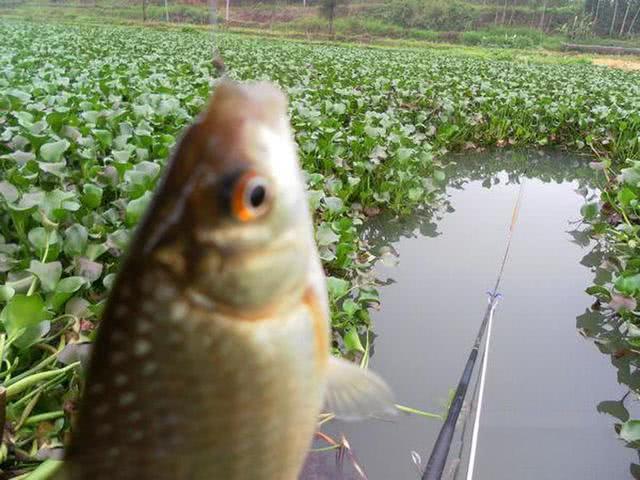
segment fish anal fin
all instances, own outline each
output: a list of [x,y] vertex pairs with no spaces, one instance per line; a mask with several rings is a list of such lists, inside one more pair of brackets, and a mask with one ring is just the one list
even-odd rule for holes
[[326,395],[326,408],[338,418],[342,420],[359,420],[372,417],[388,417],[397,413],[393,394],[388,386],[378,375],[351,362],[341,359],[331,357],[329,361],[327,394]]

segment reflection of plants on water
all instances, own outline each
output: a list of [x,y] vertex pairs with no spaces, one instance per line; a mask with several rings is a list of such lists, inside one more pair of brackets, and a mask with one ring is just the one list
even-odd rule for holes
[[343,434],[338,440],[322,432],[317,432],[315,440],[320,442],[320,446],[312,449],[310,453],[301,476],[301,480],[367,480],[367,476],[363,468],[360,464],[348,441]]
[[560,150],[542,150],[538,151],[524,150],[498,150],[494,149],[478,154],[469,155],[461,154],[450,155],[446,170],[449,187],[460,188],[470,181],[482,180],[484,188],[490,188],[501,181],[497,174],[503,172],[507,174],[507,184],[519,184],[522,177],[537,179],[545,183],[559,183],[577,181],[580,187],[589,185],[595,178],[594,172],[589,166],[589,157],[580,157],[574,154],[569,155],[565,152]]
[[[611,364],[617,369],[617,381],[629,389],[619,398],[601,401],[596,407],[598,412],[615,418],[614,429],[630,448],[636,450],[640,460],[640,421],[631,419],[630,409],[640,400],[640,328],[636,326],[638,315],[632,311],[635,307],[624,293],[624,285],[618,285],[618,293],[614,293],[607,287],[625,270],[624,261],[611,246],[615,244],[606,232],[610,228],[598,223],[601,218],[596,219],[598,195],[586,186],[582,186],[578,191],[585,197],[585,205],[581,211],[584,221],[576,222],[574,229],[569,231],[573,242],[584,248],[590,247],[595,237],[596,243],[582,258],[580,263],[591,270],[594,276],[593,285],[587,288],[586,292],[595,296],[595,302],[583,313],[576,318],[576,327],[581,335],[591,340],[601,353],[610,356]],[[640,478],[640,464],[631,463],[630,472],[633,478]],[[640,404],[634,410],[639,411]]]
[[[638,253],[638,234],[640,217],[638,213],[638,195],[640,187],[640,161],[627,161],[628,167],[621,169],[619,176],[611,171],[609,163],[606,159],[594,165],[603,172],[606,181],[600,200],[587,203],[581,212],[586,226],[583,233],[597,240],[596,246],[583,260],[584,264],[592,268],[594,275],[594,283],[586,292],[595,297],[595,302],[591,309],[578,318],[578,327],[582,333],[593,339],[600,350],[609,356],[618,373],[618,381],[630,389],[624,397],[603,402],[598,407],[599,411],[607,413],[616,419],[615,427],[621,439],[640,453],[640,421],[636,404],[635,413],[628,410],[640,397],[640,312],[638,308],[640,297],[640,257]],[[630,469],[635,478],[640,478],[640,465],[632,464]]]
[[[576,326],[580,334],[591,340],[601,353],[609,356],[612,364],[616,369],[618,382],[628,388],[627,392],[619,398],[604,400],[597,405],[597,411],[615,418],[614,428],[628,447],[637,450],[640,459],[640,444],[637,439],[640,421],[632,419],[630,410],[639,412],[640,386],[640,366],[638,354],[640,354],[640,329],[632,323],[627,315],[633,312],[624,311],[624,304],[612,297],[604,286],[612,281],[613,274],[617,268],[615,259],[606,251],[601,243],[597,243],[582,259],[581,264],[591,269],[594,274],[594,285],[588,288],[587,292],[598,296],[593,305],[576,318]],[[580,228],[570,233],[581,241],[590,234],[588,229]],[[640,478],[640,464],[631,463],[630,472],[634,478]]]
[[[506,184],[519,184],[522,177],[537,179],[546,183],[554,182],[559,183],[576,181],[580,190],[587,188],[593,183],[595,177],[594,170],[589,167],[589,157],[580,158],[574,154],[567,156],[566,152],[558,150],[525,151],[511,150],[494,150],[481,153],[451,155],[442,161],[447,177],[446,188],[463,189],[468,182],[482,180],[482,186],[489,189],[503,181],[498,174],[504,173],[507,177]],[[455,211],[447,199],[434,203],[439,206],[434,209],[427,206],[417,210],[413,214],[400,217],[387,215],[383,215],[371,218],[361,229],[360,237],[367,242],[371,250],[376,251],[386,247],[393,248],[393,244],[403,238],[420,236],[433,237],[438,236],[437,223],[448,213]]]
[[[597,412],[609,415],[615,419],[614,428],[623,440],[632,440],[633,430],[637,427],[636,420],[631,420],[631,414],[629,410],[637,403],[640,390],[640,373],[635,352],[630,349],[627,339],[628,325],[620,318],[597,303],[576,318],[576,325],[581,334],[593,340],[593,342],[602,353],[610,356],[611,364],[617,369],[617,381],[629,388],[627,392],[619,398],[604,400],[597,405]],[[640,464],[631,463],[630,471],[634,478],[640,478]],[[639,446],[637,442],[629,441],[626,446],[637,450]]]

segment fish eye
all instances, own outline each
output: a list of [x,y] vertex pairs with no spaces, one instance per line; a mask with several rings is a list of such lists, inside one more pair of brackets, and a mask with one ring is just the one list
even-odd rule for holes
[[268,180],[253,172],[247,172],[238,178],[233,189],[231,205],[231,211],[235,218],[244,222],[253,220],[265,214],[269,208],[270,186]]
[[266,185],[256,183],[255,185],[251,186],[251,188],[247,190],[248,202],[252,208],[259,208],[264,202],[266,198]]

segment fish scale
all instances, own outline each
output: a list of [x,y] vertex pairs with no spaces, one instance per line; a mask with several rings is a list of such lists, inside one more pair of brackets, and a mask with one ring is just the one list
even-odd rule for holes
[[[108,351],[116,354],[126,347],[124,360],[114,365],[110,361],[93,378],[96,385],[104,385],[108,393],[105,400],[104,390],[94,388],[86,394],[89,403],[96,394],[97,405],[107,405],[106,412],[93,408],[79,431],[83,439],[82,447],[75,451],[76,457],[90,456],[91,469],[82,473],[82,477],[107,478],[116,474],[121,478],[175,478],[190,462],[198,475],[184,471],[185,478],[257,478],[290,478],[298,467],[301,459],[288,453],[288,445],[304,442],[312,435],[316,422],[314,413],[320,410],[324,385],[316,371],[313,345],[298,340],[313,337],[313,321],[308,310],[302,307],[285,318],[262,320],[258,323],[226,319],[188,304],[187,300],[163,300],[152,293],[150,299],[136,293],[132,296],[142,298],[141,305],[116,317],[128,330],[106,332]],[[168,454],[180,459],[179,465],[165,464],[166,476],[157,476],[157,465],[153,465],[154,453],[160,458]],[[111,435],[102,435],[93,427],[103,421],[103,414],[118,413],[111,417]],[[142,333],[131,327],[140,321],[154,321],[153,333]],[[166,336],[167,331],[178,332],[182,340],[179,348]],[[148,318],[142,312],[146,302],[151,302],[157,311]],[[156,425],[147,437],[134,435],[148,424]],[[284,422],[273,413],[280,410],[292,417]],[[120,374],[139,381],[119,384]],[[136,423],[129,420],[134,412],[141,417]],[[113,450],[112,444],[125,444],[118,450]],[[117,473],[110,465],[117,458]],[[256,459],[255,452],[269,452]],[[187,449],[182,448],[186,439],[190,439]],[[150,376],[149,365],[157,365]],[[189,412],[189,420],[185,420],[185,412]],[[274,364],[284,368],[273,369]]]

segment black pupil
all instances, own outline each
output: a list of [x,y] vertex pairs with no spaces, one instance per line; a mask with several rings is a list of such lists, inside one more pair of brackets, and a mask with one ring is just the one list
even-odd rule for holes
[[249,200],[251,207],[255,208],[259,208],[263,204],[266,197],[266,188],[262,185],[257,185],[252,188],[249,196]]

